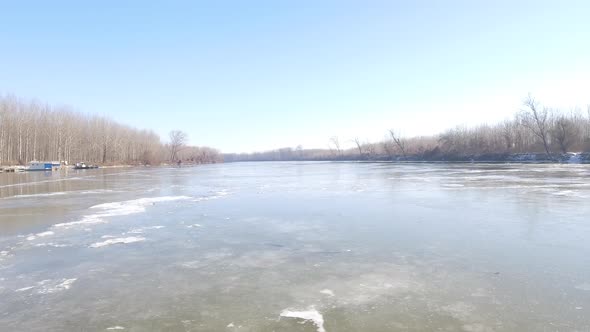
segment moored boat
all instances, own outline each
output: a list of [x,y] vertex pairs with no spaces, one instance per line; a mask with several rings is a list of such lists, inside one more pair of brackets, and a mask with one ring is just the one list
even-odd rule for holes
[[27,167],[24,169],[27,171],[51,171],[59,169],[61,167],[61,163],[60,162],[50,161],[31,161]]
[[87,165],[87,164],[83,162],[80,162],[75,164],[74,169],[95,169],[100,168],[96,165]]

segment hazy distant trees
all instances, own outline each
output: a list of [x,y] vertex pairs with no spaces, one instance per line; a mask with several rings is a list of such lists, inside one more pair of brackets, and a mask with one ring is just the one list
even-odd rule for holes
[[385,138],[381,143],[381,148],[383,152],[387,158],[391,159],[393,158],[395,154],[394,150],[393,145],[388,138]]
[[[52,106],[36,101],[23,100],[11,95],[4,96],[0,95],[0,164],[24,164],[32,160],[59,161],[111,164],[131,163],[156,164],[165,159],[167,152],[158,135],[150,130],[141,130],[120,124],[108,118],[83,114],[65,106]],[[220,159],[219,151],[214,150],[201,153],[201,159]],[[216,153],[217,157],[208,156]]]
[[221,154],[218,150],[208,147],[188,146],[178,151],[176,156],[177,160],[182,160],[188,163],[203,164],[224,162]]
[[401,137],[398,132],[391,130],[387,131],[386,138],[380,142],[372,143],[363,142],[358,138],[350,138],[348,147],[343,147],[336,136],[330,138],[330,150],[316,149],[299,151],[297,158],[281,154],[277,150],[248,154],[233,154],[224,156],[226,161],[251,160],[394,160],[402,159],[411,160],[468,160],[480,156],[487,156],[491,160],[511,154],[529,153],[546,155],[548,159],[554,159],[554,154],[564,154],[568,152],[590,152],[590,105],[585,112],[578,110],[566,112],[551,109],[543,106],[530,95],[524,102],[524,109],[515,113],[514,117],[496,124],[486,124],[470,127],[460,126],[446,130],[438,135],[419,137]]

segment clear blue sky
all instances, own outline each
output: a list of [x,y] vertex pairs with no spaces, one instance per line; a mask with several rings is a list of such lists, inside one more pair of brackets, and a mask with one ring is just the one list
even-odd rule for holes
[[299,0],[293,1],[55,1],[3,1],[0,7],[0,92],[61,104],[69,104],[84,112],[102,114],[135,127],[155,129],[165,140],[167,132],[177,128],[189,133],[192,144],[215,146],[226,152],[261,150],[285,146],[326,147],[329,137],[338,135],[345,142],[355,137],[371,140],[381,139],[389,127],[408,135],[432,134],[456,125],[499,121],[518,111],[521,101],[530,91],[547,104],[567,108],[590,104],[590,1],[392,1]]

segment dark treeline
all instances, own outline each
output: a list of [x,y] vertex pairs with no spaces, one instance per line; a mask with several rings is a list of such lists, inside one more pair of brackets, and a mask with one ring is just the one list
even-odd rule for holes
[[[446,131],[438,135],[422,137],[400,137],[393,129],[386,133],[387,138],[379,142],[364,142],[357,138],[342,140],[337,137],[330,138],[327,149],[284,148],[270,151],[247,154],[224,154],[225,162],[240,161],[320,160],[398,160],[421,161],[463,161],[476,160],[499,161],[506,160],[511,156],[526,154],[534,154],[537,159],[553,160],[562,159],[567,152],[590,152],[590,107],[586,110],[562,111],[543,106],[530,96],[524,103],[523,109],[516,113],[513,118],[493,125],[485,124],[473,127],[457,127]],[[352,148],[341,148],[346,143],[352,144]]]
[[[157,134],[150,130],[141,130],[120,124],[105,117],[89,115],[78,112],[67,106],[53,106],[35,101],[22,100],[14,96],[0,96],[0,164],[8,165],[23,164],[33,160],[58,161],[67,161],[71,163],[81,161],[102,164],[156,164],[170,160],[171,143],[163,144]],[[176,148],[177,154],[175,158],[196,163],[220,162],[221,156],[217,150],[205,147],[187,147],[184,139]]]

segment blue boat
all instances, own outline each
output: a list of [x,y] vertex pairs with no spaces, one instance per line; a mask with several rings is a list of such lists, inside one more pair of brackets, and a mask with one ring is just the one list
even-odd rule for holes
[[24,169],[27,171],[52,171],[55,169],[59,169],[61,165],[59,162],[48,162],[44,161],[42,162],[36,161],[32,161],[28,164],[30,165]]

